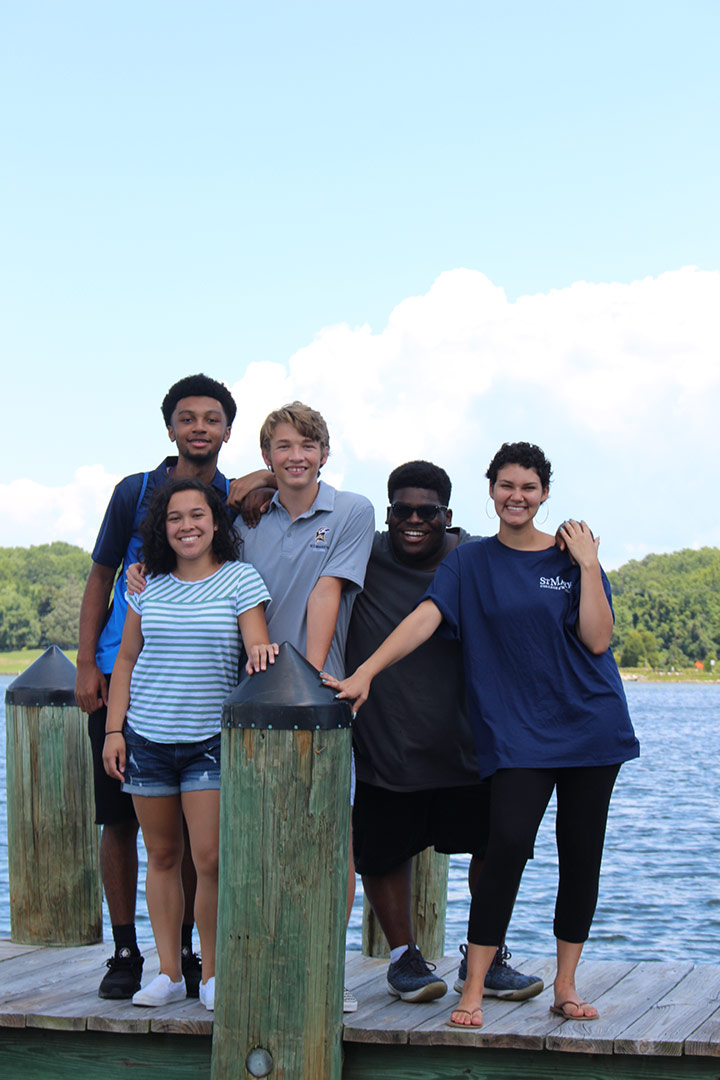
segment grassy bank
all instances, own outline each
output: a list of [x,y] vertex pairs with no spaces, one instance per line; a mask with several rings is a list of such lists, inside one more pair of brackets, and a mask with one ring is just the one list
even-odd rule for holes
[[[26,649],[9,652],[0,652],[0,675],[16,675],[21,673],[43,654],[44,649]],[[73,664],[76,663],[77,649],[62,650]]]

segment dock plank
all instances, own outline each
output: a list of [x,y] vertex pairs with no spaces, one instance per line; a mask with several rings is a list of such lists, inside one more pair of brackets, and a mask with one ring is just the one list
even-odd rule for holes
[[[346,954],[346,983],[359,999],[358,1012],[346,1015],[343,1038],[348,1046],[387,1048],[387,1053],[464,1053],[463,1048],[483,1047],[487,1054],[527,1054],[527,1061],[551,1061],[553,1051],[586,1055],[587,1064],[602,1055],[613,1061],[655,1061],[654,1070],[686,1055],[701,1072],[720,1056],[720,966],[684,963],[582,961],[578,975],[578,987],[602,1012],[598,1022],[564,1021],[550,1013],[555,957],[513,959],[514,966],[541,975],[547,986],[541,995],[524,1003],[487,999],[484,1028],[467,1032],[446,1026],[457,995],[452,988],[458,965],[457,953],[438,960],[437,971],[450,984],[447,996],[434,1002],[415,1004],[402,1002],[388,995],[385,980],[388,960],[364,957],[356,951]],[[109,951],[107,944],[60,949],[0,943],[0,1029],[6,1029],[6,1038],[127,1039],[171,1039],[182,1034],[193,1046],[198,1037],[210,1039],[214,1018],[197,1001],[189,999],[160,1009],[137,1008],[128,1001],[106,1001],[96,995]],[[144,981],[151,979],[159,966],[155,949],[146,945]]]
[[720,1057],[720,1009],[716,1009],[700,1027],[695,1030],[691,1036],[686,1039],[684,1047],[684,1054],[689,1057]]
[[682,1056],[685,1043],[720,1007],[720,966],[705,965],[691,971],[647,1012],[624,1032],[621,1038],[615,1040],[615,1054]]
[[667,963],[646,961],[638,963],[622,978],[604,991],[600,989],[607,975],[606,965],[600,962],[584,964],[577,977],[584,996],[596,1006],[600,1014],[599,1019],[590,1021],[565,1020],[556,1031],[549,1034],[546,1041],[547,1049],[560,1051],[599,1054],[613,1054],[615,1041],[633,1024],[644,1015],[688,974],[693,965],[689,962]]
[[[390,1044],[408,1043],[410,1030],[429,1018],[448,1011],[447,996],[431,1002],[410,1003],[401,1001],[391,996],[387,990],[386,981],[387,959],[381,959],[375,968],[377,972],[374,981],[364,983],[358,1012],[344,1016],[344,1040],[356,1042],[374,1042]],[[445,957],[437,963],[437,974],[451,983],[454,978],[458,961],[453,957]]]

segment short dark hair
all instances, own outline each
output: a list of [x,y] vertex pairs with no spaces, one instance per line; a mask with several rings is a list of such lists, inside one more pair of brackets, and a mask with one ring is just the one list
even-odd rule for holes
[[424,460],[417,460],[403,464],[392,471],[388,479],[388,499],[392,503],[396,491],[402,488],[413,487],[436,491],[443,505],[448,506],[450,501],[452,487],[450,479],[444,469]]
[[535,470],[540,480],[542,488],[545,489],[549,487],[552,474],[551,462],[545,457],[544,452],[535,444],[524,442],[517,442],[513,443],[504,443],[495,455],[489,465],[486,476],[494,486],[500,469],[506,466],[515,464],[527,469]]
[[236,404],[228,388],[223,384],[199,372],[199,374],[188,376],[178,381],[170,388],[162,402],[162,412],[166,425],[171,426],[172,416],[179,401],[187,397],[208,397],[217,400],[221,405],[226,417],[228,427],[232,426],[237,410]]
[[177,555],[168,542],[166,530],[166,518],[169,501],[175,493],[189,490],[202,492],[211,511],[216,528],[211,549],[217,560],[222,562],[238,560],[238,543],[220,493],[214,488],[194,478],[171,480],[161,487],[154,495],[140,529],[142,544],[141,557],[149,574],[168,574],[176,568]]

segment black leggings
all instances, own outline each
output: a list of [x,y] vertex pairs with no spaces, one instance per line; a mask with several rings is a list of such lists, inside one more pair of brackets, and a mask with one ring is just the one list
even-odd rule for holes
[[556,937],[567,942],[580,943],[587,939],[595,910],[609,801],[620,765],[548,769],[503,769],[493,775],[491,782],[491,816],[489,841],[485,860],[473,894],[469,919],[468,942],[479,945],[497,946],[503,943],[526,861],[531,856],[536,835],[553,790],[557,788],[556,836],[559,867],[559,881],[553,930]]

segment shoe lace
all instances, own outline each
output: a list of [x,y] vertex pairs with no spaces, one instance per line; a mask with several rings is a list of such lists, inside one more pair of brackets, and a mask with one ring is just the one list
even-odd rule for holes
[[512,954],[507,948],[505,944],[502,944],[497,950],[495,957],[493,961],[493,965],[503,967],[508,967],[507,961],[511,958]]
[[436,965],[426,961],[418,949],[412,951],[407,950],[405,956],[407,957],[405,966],[410,970],[417,974],[423,975],[436,970]]

